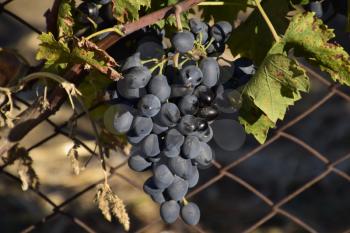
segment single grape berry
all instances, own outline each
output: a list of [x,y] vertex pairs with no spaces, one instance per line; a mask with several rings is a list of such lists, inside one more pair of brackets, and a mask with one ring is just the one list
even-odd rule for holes
[[198,85],[202,82],[203,76],[201,69],[194,65],[190,65],[181,69],[180,73],[180,77],[182,82],[185,86],[190,86],[194,87]]
[[210,31],[210,33],[211,37],[215,39],[216,42],[224,43],[225,42],[228,40],[231,34],[232,30],[232,26],[229,22],[225,21],[219,21],[213,25]]
[[129,133],[131,133],[131,136],[144,136],[148,135],[152,131],[153,125],[152,119],[147,117],[137,116],[135,116],[133,121],[132,124],[131,129]]
[[162,126],[172,127],[176,126],[177,122],[179,121],[181,116],[178,108],[175,104],[171,103],[166,103],[161,106],[161,110],[160,111],[156,117],[160,124],[164,125]]
[[156,134],[150,134],[143,140],[141,146],[141,150],[144,155],[148,157],[152,157],[157,156],[160,152],[158,137]]
[[323,15],[323,11],[322,2],[320,1],[313,1],[309,3],[309,5],[310,11],[314,12],[316,16],[316,17],[321,18]]
[[166,191],[169,196],[172,200],[178,201],[182,200],[185,196],[188,190],[188,182],[180,177],[176,176],[175,177],[173,182],[166,190]]
[[115,17],[113,15],[113,3],[111,2],[107,4],[106,4],[101,7],[99,11],[99,15],[104,21],[108,23],[112,23],[116,21]]
[[210,106],[206,106],[204,107],[199,109],[197,116],[204,119],[208,121],[211,121],[216,119],[219,113],[216,107]]
[[171,40],[172,44],[176,51],[180,52],[181,53],[185,53],[189,51],[194,47],[194,43],[195,39],[193,34],[189,31],[181,31],[183,32],[178,32],[173,36]]
[[199,66],[202,72],[203,76],[203,84],[208,87],[212,87],[216,85],[219,80],[220,72],[219,64],[218,63],[215,59],[211,57],[207,57],[202,59]]
[[160,164],[162,165],[156,166],[153,170],[154,178],[154,182],[157,187],[161,189],[165,189],[169,187],[173,182],[174,180],[174,176],[167,166],[164,164]]
[[196,96],[192,95],[185,95],[180,101],[178,105],[180,110],[182,114],[187,115],[191,115],[195,114],[198,110],[199,104],[198,98]]
[[143,116],[148,117],[152,117],[156,115],[157,115],[160,110],[161,106],[161,103],[158,97],[149,93],[141,98],[138,104],[138,109]]
[[172,85],[171,86],[171,97],[175,98],[180,97],[182,97],[186,95],[191,95],[193,93],[194,89],[192,86],[186,86],[182,84],[174,84]]
[[144,192],[149,195],[156,195],[160,193],[163,193],[164,189],[161,189],[156,186],[154,181],[154,177],[151,177],[147,179],[144,184],[143,187]]
[[135,156],[130,156],[128,160],[128,164],[131,169],[138,172],[144,171],[151,167],[151,163],[146,160],[145,158],[140,155],[133,155]]
[[182,145],[184,141],[184,137],[177,129],[173,128],[168,131],[165,136],[165,145],[166,149],[171,150],[172,150],[175,148],[180,148]]
[[192,168],[191,170],[192,163],[191,165],[191,160],[182,158],[183,157],[178,156],[177,157],[171,158],[168,161],[168,165],[170,170],[176,175],[186,180],[190,178],[192,174]]
[[208,87],[204,85],[200,85],[195,89],[194,94],[198,98],[200,107],[209,106],[212,104],[215,98],[215,96],[212,90]]
[[137,46],[136,51],[139,52],[142,60],[145,60],[154,58],[159,59],[163,57],[165,53],[164,50],[161,40],[159,40],[158,36],[154,35],[147,35],[149,36],[145,36],[139,41]]
[[151,74],[147,67],[133,67],[125,74],[124,75],[124,80],[126,81],[128,89],[129,88],[144,88],[148,83],[151,78]]
[[171,92],[171,88],[168,83],[166,76],[160,74],[151,78],[151,79],[148,85],[148,92],[158,97],[162,103],[166,102],[170,96]]
[[210,165],[213,159],[213,156],[212,151],[210,147],[207,143],[201,142],[201,144],[199,156],[196,157],[195,160],[198,164],[200,166],[204,168]]
[[160,210],[160,214],[163,221],[169,224],[170,224],[176,221],[179,216],[180,212],[180,207],[177,201],[171,200],[169,201],[167,201],[161,204]]
[[184,157],[188,159],[192,159],[196,158],[199,154],[200,150],[200,143],[199,139],[195,136],[187,136],[185,139],[184,143],[182,147],[182,153]]
[[200,212],[199,208],[195,203],[191,202],[186,205],[182,206],[181,211],[181,217],[184,221],[186,223],[190,225],[194,225],[198,224],[200,217]]
[[98,8],[96,4],[92,2],[83,2],[77,7],[78,13],[79,11],[78,17],[78,21],[82,23],[86,24],[90,22],[88,18],[89,18],[94,21],[97,20],[99,13]]
[[142,65],[141,61],[140,54],[141,53],[137,52],[135,53],[126,59],[122,66],[121,71],[125,72],[126,71],[129,69],[136,67],[142,67]]
[[184,135],[190,135],[194,133],[197,129],[197,119],[195,116],[191,115],[186,115],[182,117],[178,125],[177,126],[178,130]]
[[141,97],[146,93],[144,89],[136,88],[130,88],[130,87],[125,79],[122,79],[117,82],[117,90],[120,95],[121,96],[126,99],[136,99]]

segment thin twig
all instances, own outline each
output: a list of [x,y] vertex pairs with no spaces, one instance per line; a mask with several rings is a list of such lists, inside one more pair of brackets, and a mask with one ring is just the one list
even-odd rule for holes
[[259,0],[254,0],[256,4],[256,6],[260,12],[262,16],[270,30],[276,42],[279,42],[280,40],[280,38],[277,33],[274,27],[266,13],[260,3]]

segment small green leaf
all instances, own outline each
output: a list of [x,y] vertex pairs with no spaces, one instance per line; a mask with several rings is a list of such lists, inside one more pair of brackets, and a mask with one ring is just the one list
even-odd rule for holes
[[85,63],[89,65],[100,72],[107,75],[110,79],[117,80],[121,77],[119,73],[113,68],[117,66],[117,64],[114,59],[108,55],[105,51],[99,49],[97,45],[87,40],[83,39],[79,41],[74,41],[74,46],[71,50],[67,44],[62,41],[57,41],[51,33],[43,33],[38,37],[41,42],[36,57],[39,60],[45,60],[45,64],[46,68],[56,68],[61,66],[65,67],[69,64],[83,64]]
[[61,38],[68,37],[72,37],[73,33],[74,19],[72,15],[72,9],[74,9],[75,5],[75,4],[74,0],[62,0],[59,7],[58,12],[57,22],[58,32],[58,37]]
[[69,52],[70,54],[70,50],[68,47],[65,43],[60,41],[56,41],[53,34],[51,32],[47,33],[43,33],[37,38],[42,42],[39,44],[39,48],[36,55],[36,59],[39,60],[45,60],[45,66],[46,68],[59,65],[66,64],[69,62],[70,57]]
[[323,24],[321,20],[316,18],[313,13],[308,13],[304,14],[299,14],[294,17],[293,18],[283,38],[285,42],[291,46],[296,48],[297,54],[307,57],[313,64],[320,66],[321,70],[328,72],[333,80],[346,85],[350,86],[350,61],[349,54],[339,45],[328,41],[335,37],[335,35],[332,29],[328,29],[327,25]]

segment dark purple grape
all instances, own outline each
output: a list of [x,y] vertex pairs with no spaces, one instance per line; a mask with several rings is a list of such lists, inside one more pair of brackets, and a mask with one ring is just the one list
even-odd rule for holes
[[180,70],[180,77],[183,85],[188,86],[186,87],[190,86],[194,87],[198,85],[202,82],[203,76],[201,69],[194,65],[190,65],[185,67]]
[[116,21],[115,17],[113,15],[113,5],[110,1],[110,3],[104,5],[100,8],[99,13],[100,16],[105,22],[112,23]]
[[123,72],[128,70],[129,69],[136,67],[142,67],[141,58],[140,59],[140,54],[141,53],[137,52],[135,53],[126,59],[122,66],[121,71],[123,71]]
[[148,89],[149,93],[154,95],[158,97],[162,103],[166,102],[170,96],[171,92],[171,88],[168,83],[166,76],[160,74],[153,77],[151,79],[148,85]]
[[198,207],[195,203],[191,202],[186,205],[182,206],[181,211],[181,217],[185,223],[190,225],[194,225],[198,224],[200,217],[200,211]]
[[195,89],[194,94],[198,98],[200,107],[209,106],[212,104],[215,98],[215,96],[212,90],[208,87],[204,85],[200,85]]
[[144,155],[148,157],[152,157],[157,156],[160,152],[158,137],[156,134],[149,134],[142,142],[141,147],[141,151]]
[[202,83],[206,86],[208,87],[212,87],[216,85],[219,80],[220,72],[219,64],[218,63],[215,59],[211,57],[207,57],[202,59],[199,66],[203,74],[203,79]]
[[199,104],[199,102],[197,97],[193,95],[187,95],[183,97],[178,104],[180,110],[182,114],[187,115],[191,115],[195,114],[198,110]]
[[197,111],[197,116],[206,120],[209,121],[215,120],[219,114],[219,113],[216,107],[210,106],[206,106],[204,107],[199,109],[198,113]]
[[192,174],[192,167],[191,160],[182,158],[183,157],[178,156],[177,157],[171,158],[168,161],[168,165],[170,170],[176,175],[186,180],[190,178]]
[[211,37],[215,39],[215,41],[221,43],[226,42],[229,38],[231,34],[232,30],[232,26],[229,22],[225,21],[219,21],[212,26],[210,32]]
[[156,166],[153,170],[154,178],[154,182],[157,187],[161,189],[165,189],[169,187],[173,182],[174,180],[174,176],[167,166],[164,164],[160,164],[162,165]]
[[191,95],[193,92],[194,88],[191,86],[188,87],[183,85],[184,84],[174,84],[172,85],[171,86],[171,97],[173,98],[182,97],[186,95]]
[[199,139],[195,136],[187,136],[185,139],[185,140],[182,147],[182,155],[187,159],[192,159],[196,158],[199,154],[200,150],[200,143]]
[[186,115],[182,117],[178,125],[177,126],[178,130],[184,135],[192,135],[197,129],[197,119],[195,116],[191,115]]
[[128,89],[129,88],[144,88],[148,83],[151,78],[151,74],[147,67],[133,67],[125,74],[124,75],[124,80],[126,81]]
[[98,8],[96,4],[91,2],[82,2],[77,8],[78,12],[80,13],[78,17],[78,21],[85,24],[91,23],[90,22],[88,19],[89,18],[94,21],[96,21],[98,17],[99,13]]
[[171,40],[172,44],[176,51],[180,52],[181,53],[185,53],[191,50],[194,46],[194,40],[195,40],[194,36],[191,32],[187,31],[181,31],[183,32],[178,32],[173,36]]
[[157,123],[158,123],[164,126],[170,127],[174,127],[180,119],[181,116],[178,108],[175,104],[171,103],[166,103],[161,106],[161,110],[160,111],[156,117]]
[[183,199],[188,191],[188,182],[185,180],[177,176],[175,176],[174,181],[166,190],[166,191],[170,198],[176,201],[179,201]]
[[151,167],[151,163],[149,162],[143,157],[139,155],[132,155],[134,156],[130,156],[128,160],[128,164],[131,169],[138,172],[144,171]]
[[180,207],[177,201],[171,200],[163,203],[162,204],[160,208],[160,214],[162,219],[165,223],[170,224],[175,222],[179,216],[180,212]]
[[148,95],[143,96],[138,103],[138,109],[143,116],[148,117],[152,117],[156,115],[157,115],[160,110],[161,106],[161,103],[158,97],[154,95],[150,94],[146,94]]

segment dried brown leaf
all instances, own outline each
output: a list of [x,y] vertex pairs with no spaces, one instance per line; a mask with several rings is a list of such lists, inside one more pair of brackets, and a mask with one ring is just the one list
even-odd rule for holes
[[37,175],[32,166],[33,161],[31,157],[30,158],[27,152],[25,154],[21,155],[21,157],[17,160],[18,166],[17,170],[20,178],[22,182],[22,188],[25,192],[29,188],[37,189],[39,185],[39,179]]
[[79,156],[78,152],[79,144],[74,144],[72,148],[68,151],[67,156],[69,159],[71,163],[72,168],[75,175],[79,175],[80,173]]
[[123,226],[127,232],[130,228],[130,224],[129,217],[122,199],[121,199],[115,194],[113,192],[107,184],[101,184],[97,187],[98,189],[95,199],[95,202],[97,202],[99,208],[104,216],[108,221],[112,221],[112,216],[116,217]]

